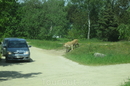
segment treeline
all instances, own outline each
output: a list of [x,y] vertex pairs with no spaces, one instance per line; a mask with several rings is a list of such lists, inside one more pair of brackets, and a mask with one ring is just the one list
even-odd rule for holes
[[87,39],[96,38],[107,41],[129,40],[130,40],[130,0],[24,0],[22,3],[18,1],[14,0],[0,0],[0,34],[1,38],[8,37],[22,37],[32,39],[51,39],[52,37],[59,36],[72,39],[76,38]]

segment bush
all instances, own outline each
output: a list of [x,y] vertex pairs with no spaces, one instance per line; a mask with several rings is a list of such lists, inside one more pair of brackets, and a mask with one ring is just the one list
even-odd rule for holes
[[71,29],[68,31],[68,35],[67,38],[72,39],[73,39],[77,38],[75,39],[80,38],[84,38],[86,37],[82,34],[84,33],[79,30],[75,29]]

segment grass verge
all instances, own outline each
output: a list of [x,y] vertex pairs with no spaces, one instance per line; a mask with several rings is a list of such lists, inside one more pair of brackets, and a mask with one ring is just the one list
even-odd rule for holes
[[[93,39],[95,40],[81,40],[79,41],[80,45],[81,46],[77,48],[70,52],[65,54],[64,56],[69,59],[84,65],[94,65],[92,66],[98,65],[96,66],[101,65],[106,65],[115,64],[130,63],[130,42],[104,42],[97,40]],[[63,44],[66,42],[71,40],[65,39],[60,39],[56,41],[37,40],[26,40],[28,41],[30,45],[41,48],[46,49],[61,49],[65,48],[63,46]],[[106,55],[107,56],[100,58],[102,57],[94,57],[94,53],[102,53]]]
[[129,81],[124,83],[124,84],[120,86],[130,86],[130,78]]
[[[89,43],[82,43],[81,46],[73,51],[70,51],[72,52],[66,54],[65,57],[72,60],[77,62],[81,64],[88,65],[104,65],[117,64],[126,63],[130,63],[130,43],[128,42],[112,42],[114,43],[110,42],[91,42]],[[94,53],[102,53],[106,55],[105,57],[96,57],[95,58]]]
[[49,49],[47,50],[52,49],[63,49],[63,43],[67,40],[61,40],[63,39],[55,41],[39,40],[34,40],[28,39],[26,40],[30,43],[28,44],[39,48],[45,49]]

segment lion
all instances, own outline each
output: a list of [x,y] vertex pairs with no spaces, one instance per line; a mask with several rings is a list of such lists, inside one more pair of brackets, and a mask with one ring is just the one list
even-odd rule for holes
[[73,40],[73,41],[65,43],[64,46],[65,48],[66,46],[66,52],[70,52],[68,51],[72,50],[77,47],[77,44],[79,46],[78,40],[76,39]]
[[79,47],[78,39],[74,39],[72,42],[75,49],[77,46]]
[[68,51],[73,50],[73,45],[72,41],[70,42],[68,42],[64,44],[65,49],[66,47],[66,52],[70,52]]

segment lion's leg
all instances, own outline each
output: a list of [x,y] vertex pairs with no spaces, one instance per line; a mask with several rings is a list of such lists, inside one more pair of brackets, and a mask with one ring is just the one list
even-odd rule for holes
[[75,44],[73,44],[73,49],[76,48]]
[[68,51],[68,47],[66,47],[66,54]]
[[78,44],[77,42],[76,47],[78,46],[79,48],[79,42]]
[[70,51],[72,49],[70,47],[66,47],[66,53]]
[[71,50],[75,49],[74,48],[72,44],[70,47],[71,47]]

